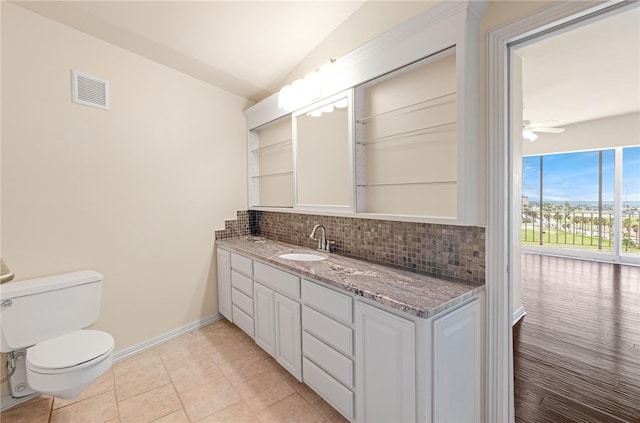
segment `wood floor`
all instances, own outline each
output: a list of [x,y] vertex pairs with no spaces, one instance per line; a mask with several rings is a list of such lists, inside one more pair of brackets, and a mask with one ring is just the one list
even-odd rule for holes
[[522,255],[523,282],[523,304],[527,314],[514,328],[515,422],[628,422],[640,423],[640,267],[625,266],[529,254]]

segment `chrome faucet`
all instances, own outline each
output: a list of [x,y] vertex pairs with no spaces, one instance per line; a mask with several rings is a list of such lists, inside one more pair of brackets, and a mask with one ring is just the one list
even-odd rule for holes
[[[325,251],[330,252],[331,250],[330,246],[335,242],[326,240],[326,230],[323,225],[316,224],[313,229],[310,235],[310,238],[318,241],[318,245],[317,249],[320,251]],[[322,229],[322,234],[320,239],[315,238],[315,234],[317,229]]]

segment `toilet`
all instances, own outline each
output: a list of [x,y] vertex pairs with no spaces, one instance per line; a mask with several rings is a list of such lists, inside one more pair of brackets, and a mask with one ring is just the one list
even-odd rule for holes
[[98,319],[101,300],[102,275],[94,271],[89,270],[33,279],[11,282],[0,286],[0,351],[7,354],[12,374],[9,380],[10,391],[13,398],[39,393],[65,399],[75,398],[111,367],[114,347],[113,337],[105,331],[85,329]]

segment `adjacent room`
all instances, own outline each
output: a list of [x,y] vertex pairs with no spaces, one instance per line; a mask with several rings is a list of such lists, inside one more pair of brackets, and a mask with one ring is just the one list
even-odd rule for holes
[[514,226],[522,277],[514,286],[522,286],[514,294],[514,357],[516,420],[525,422],[542,420],[635,421],[640,415],[640,355],[637,347],[640,339],[640,248],[638,228],[640,205],[640,43],[640,10],[636,7],[573,24],[512,47],[512,71],[515,89],[513,99],[514,128],[523,128],[515,134],[514,143],[520,143],[521,166],[514,166],[514,171],[522,174],[514,193],[514,211],[520,219]]

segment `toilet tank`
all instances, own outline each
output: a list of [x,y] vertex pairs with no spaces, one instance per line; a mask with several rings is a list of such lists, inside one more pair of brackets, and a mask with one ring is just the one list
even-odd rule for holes
[[7,352],[30,346],[47,339],[89,326],[98,319],[101,301],[102,274],[91,270],[87,270],[51,276],[12,282],[0,285],[0,352]]

